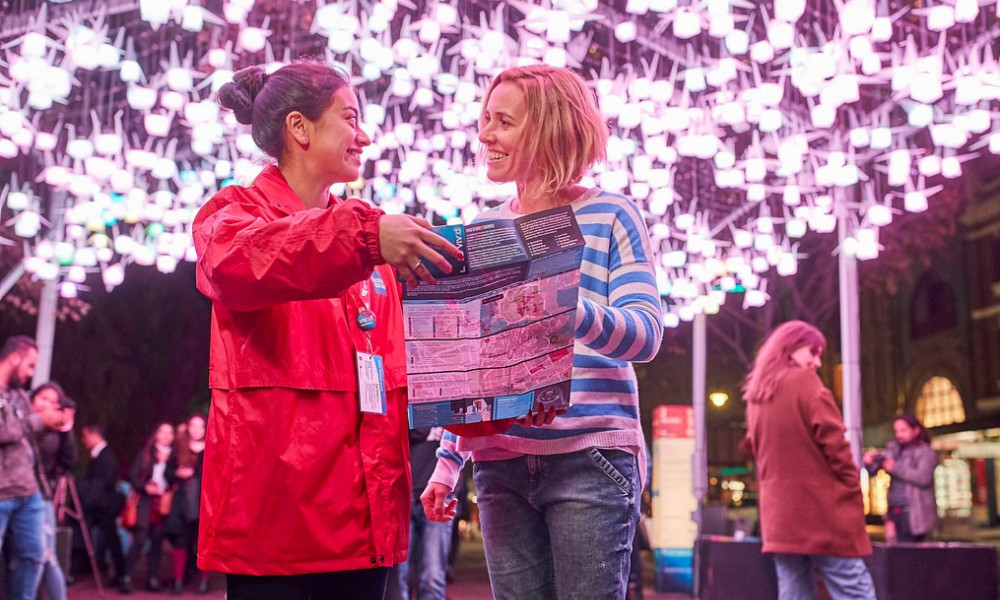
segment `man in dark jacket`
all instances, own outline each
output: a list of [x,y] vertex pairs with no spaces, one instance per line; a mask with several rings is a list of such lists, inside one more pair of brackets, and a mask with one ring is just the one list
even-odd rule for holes
[[23,389],[33,378],[38,352],[34,340],[25,336],[14,336],[7,339],[0,349],[0,547],[5,534],[9,533],[14,567],[9,583],[9,592],[11,600],[34,600],[42,572],[45,555],[45,544],[43,536],[44,512],[45,508],[38,482],[45,478],[35,471],[39,463],[34,447],[34,434],[46,427],[57,430],[66,423],[58,411],[47,415],[33,414]]
[[81,502],[86,521],[92,530],[96,529],[100,533],[94,543],[95,555],[101,562],[107,549],[111,551],[115,575],[112,585],[117,585],[124,572],[124,556],[117,530],[116,519],[124,504],[124,496],[116,490],[118,463],[113,451],[108,447],[103,430],[99,425],[89,424],[82,428],[81,435],[84,447],[89,451],[91,459],[83,480],[78,487]]

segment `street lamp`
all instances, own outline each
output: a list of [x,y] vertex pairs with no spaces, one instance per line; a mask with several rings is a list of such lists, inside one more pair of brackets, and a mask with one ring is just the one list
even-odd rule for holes
[[727,402],[729,398],[728,394],[724,392],[713,392],[708,395],[708,399],[715,407],[720,408],[724,406]]

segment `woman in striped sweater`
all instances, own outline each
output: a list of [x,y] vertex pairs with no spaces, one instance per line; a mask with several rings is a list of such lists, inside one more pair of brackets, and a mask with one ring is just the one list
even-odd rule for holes
[[591,165],[605,159],[608,129],[592,94],[579,76],[566,69],[537,65],[507,69],[494,79],[486,95],[480,120],[481,154],[492,182],[516,182],[517,197],[481,215],[480,219],[509,218],[570,204],[587,242],[582,260],[570,405],[567,412],[529,415],[502,432],[475,438],[446,434],[439,449],[437,468],[421,498],[429,519],[443,521],[454,516],[454,501],[448,502],[464,461],[471,455],[488,566],[495,599],[607,599],[625,597],[631,547],[645,468],[644,441],[640,423],[637,383],[631,363],[652,360],[660,346],[662,326],[651,251],[642,215],[631,201],[619,195],[577,185]]

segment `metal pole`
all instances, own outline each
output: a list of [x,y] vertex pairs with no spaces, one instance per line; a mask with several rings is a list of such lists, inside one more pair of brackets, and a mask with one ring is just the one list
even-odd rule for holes
[[[32,383],[33,388],[49,381],[51,376],[51,370],[55,330],[59,296],[59,275],[53,279],[44,282],[40,295],[36,333],[35,339],[38,349],[38,358]],[[59,242],[63,237],[63,216],[67,201],[67,195],[65,191],[52,191],[50,198],[50,211],[52,226],[50,235],[53,242]]]
[[36,334],[35,339],[38,349],[38,358],[32,383],[33,388],[50,381],[52,359],[54,344],[55,325],[59,294],[57,280],[51,280],[44,283],[40,296]]
[[694,426],[695,446],[692,458],[692,485],[696,503],[695,511],[692,516],[696,526],[696,533],[692,564],[693,586],[694,598],[700,598],[703,583],[700,576],[701,568],[701,541],[704,519],[704,500],[707,494],[707,460],[705,410],[706,370],[706,317],[702,312],[695,316],[693,323],[692,358],[692,399]]
[[[695,444],[693,472],[693,491],[700,507],[707,493],[707,460],[705,410],[706,386],[706,315],[698,313],[695,317],[693,324],[693,374],[692,399],[695,427]],[[699,518],[699,528],[701,523]]]
[[841,343],[843,418],[846,428],[846,436],[851,449],[852,457],[859,468],[862,463],[861,373],[860,366],[860,321],[857,260],[853,252],[845,252],[844,241],[853,234],[853,223],[850,218],[846,191],[838,195],[838,233],[840,242],[839,261],[839,280]]

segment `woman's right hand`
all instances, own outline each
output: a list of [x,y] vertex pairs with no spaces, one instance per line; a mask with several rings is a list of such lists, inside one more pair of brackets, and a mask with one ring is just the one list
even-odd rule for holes
[[456,513],[457,499],[453,498],[445,504],[446,500],[453,490],[447,486],[443,484],[435,482],[429,482],[423,493],[421,494],[420,499],[424,509],[426,517],[431,521],[438,522],[448,522],[452,520]]
[[148,481],[144,487],[146,494],[152,496],[158,495],[161,493],[159,487],[156,483],[152,481]]
[[441,252],[448,254],[460,260],[464,258],[460,249],[430,230],[430,223],[424,219],[407,215],[383,215],[379,221],[379,234],[380,252],[387,263],[396,269],[400,276],[408,285],[413,286],[422,281],[432,284],[435,280],[427,267],[420,262],[423,259],[433,264],[444,273],[451,273],[451,266]]

